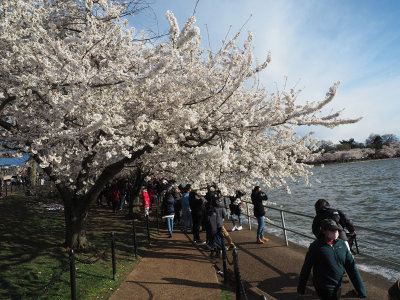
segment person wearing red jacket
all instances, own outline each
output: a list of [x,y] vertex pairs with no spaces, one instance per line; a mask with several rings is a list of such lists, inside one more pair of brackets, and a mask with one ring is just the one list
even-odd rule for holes
[[110,200],[111,198],[114,213],[116,213],[119,208],[120,204],[120,198],[119,200],[120,192],[116,181],[113,181],[113,182],[110,189]]
[[146,187],[144,187],[142,191],[142,197],[144,212],[145,217],[147,217],[149,216],[149,212],[151,207],[151,203],[150,196],[148,192]]

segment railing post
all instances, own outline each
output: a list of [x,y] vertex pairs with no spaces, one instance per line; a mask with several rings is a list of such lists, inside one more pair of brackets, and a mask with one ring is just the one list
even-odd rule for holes
[[135,258],[137,258],[137,246],[136,233],[136,229],[134,217],[133,217],[132,221],[133,229],[133,234],[134,248]]
[[240,300],[241,299],[240,286],[238,272],[238,264],[237,253],[235,249],[234,249],[232,253],[233,257],[234,268],[235,282],[235,288],[236,300]]
[[286,245],[287,247],[288,245],[288,241],[286,229],[285,224],[284,215],[282,210],[280,210],[281,220],[282,221],[283,233]]
[[159,226],[159,221],[158,208],[156,208],[156,216],[157,230],[158,235],[160,233]]
[[247,213],[248,219],[249,230],[251,230],[251,220],[249,210],[249,204],[250,203],[246,202]]
[[70,280],[71,294],[71,298],[72,300],[76,300],[76,282],[75,269],[74,252],[72,248],[70,251]]
[[113,280],[116,280],[116,267],[115,250],[115,237],[114,232],[112,232],[111,237],[112,237],[111,242],[112,258],[112,262],[113,276]]
[[222,252],[223,266],[223,270],[224,284],[228,283],[227,282],[227,269],[226,258],[227,260],[226,254],[226,250],[225,245],[224,238],[225,237],[221,236],[222,244]]
[[149,223],[149,215],[146,215],[146,225],[147,235],[148,243],[150,246],[151,241],[150,238]]

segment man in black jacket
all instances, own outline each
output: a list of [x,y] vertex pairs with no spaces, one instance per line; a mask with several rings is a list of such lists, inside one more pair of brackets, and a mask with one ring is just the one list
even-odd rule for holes
[[204,243],[200,238],[200,227],[203,214],[204,204],[204,198],[197,194],[196,190],[192,190],[189,195],[189,203],[191,211],[193,223],[193,236],[194,242],[198,243],[199,244],[204,244]]
[[348,238],[346,232],[347,231],[349,232],[349,236],[351,237],[355,236],[355,230],[352,221],[341,211],[330,207],[330,205],[328,201],[324,199],[320,199],[314,204],[316,215],[314,218],[312,226],[312,231],[317,239],[323,237],[323,233],[321,230],[321,224],[322,220],[327,219],[331,219],[335,221],[338,227],[339,234],[339,238],[341,238],[346,244],[349,250],[351,251],[348,241]]
[[253,209],[254,215],[257,219],[258,224],[257,235],[257,242],[258,244],[262,244],[266,242],[270,240],[266,238],[264,238],[264,218],[265,212],[264,208],[263,201],[266,201],[268,198],[266,194],[262,191],[260,186],[255,186],[252,192],[251,196],[251,200],[253,205]]

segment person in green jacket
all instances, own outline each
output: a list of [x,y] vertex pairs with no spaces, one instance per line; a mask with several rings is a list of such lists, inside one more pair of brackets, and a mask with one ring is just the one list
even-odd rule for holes
[[359,272],[352,255],[343,240],[339,238],[338,227],[335,221],[330,219],[324,219],[321,223],[321,229],[324,236],[314,241],[310,246],[306,255],[305,260],[300,275],[297,291],[300,294],[304,294],[306,285],[311,269],[313,269],[313,284],[319,297],[324,300],[335,300],[340,299],[341,293],[343,272],[346,271],[350,279],[360,298],[367,298],[366,290]]

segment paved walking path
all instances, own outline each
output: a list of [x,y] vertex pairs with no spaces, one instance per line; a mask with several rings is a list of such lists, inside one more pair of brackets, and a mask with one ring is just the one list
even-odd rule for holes
[[[219,281],[213,263],[216,263],[216,267],[222,269],[222,259],[211,260],[208,253],[201,247],[193,245],[192,235],[185,235],[177,227],[172,238],[168,238],[165,230],[160,234],[137,267],[121,285],[117,291],[112,295],[111,300],[126,299],[221,299]],[[300,299],[318,299],[315,293],[310,280],[304,296],[297,296],[296,289],[299,274],[305,257],[306,248],[291,244],[287,248],[282,239],[266,234],[270,241],[262,246],[255,243],[256,231],[245,229],[230,233],[237,246],[241,274],[249,299],[260,299],[260,295],[265,295],[268,300],[279,299],[285,300]],[[382,278],[360,271],[368,293],[368,299],[380,300],[387,299],[387,291],[392,283]],[[358,299],[352,291],[351,285],[346,275],[343,281],[342,299]],[[228,264],[229,274],[232,278],[233,266]],[[230,221],[225,221],[226,228],[230,231],[231,225]],[[232,252],[228,251],[228,258],[232,263]],[[205,233],[201,237],[205,239]]]
[[120,286],[116,292],[111,296],[110,300],[129,299],[136,299],[140,300],[151,299],[221,299],[221,288],[217,276],[216,271],[206,254],[198,250],[200,246],[196,246],[180,229],[176,229],[172,238],[168,238],[166,230],[162,230],[158,238],[152,241],[152,246],[147,250],[139,264]]

